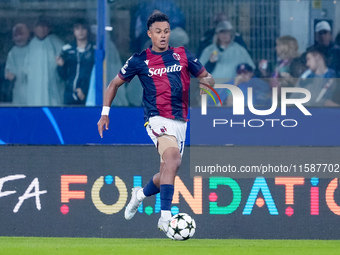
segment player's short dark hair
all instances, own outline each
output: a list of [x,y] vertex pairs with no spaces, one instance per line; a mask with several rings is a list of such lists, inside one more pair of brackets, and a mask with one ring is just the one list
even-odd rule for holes
[[149,16],[149,17],[147,21],[147,27],[148,31],[149,29],[153,23],[158,22],[166,22],[170,23],[169,20],[168,16],[163,13],[159,12],[156,12]]

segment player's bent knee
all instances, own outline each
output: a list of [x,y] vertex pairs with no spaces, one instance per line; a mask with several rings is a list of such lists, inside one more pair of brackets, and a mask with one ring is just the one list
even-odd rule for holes
[[177,170],[180,167],[181,163],[181,155],[178,149],[176,148],[171,147],[171,148],[166,149],[163,154],[163,161],[165,162],[166,168],[171,169]]

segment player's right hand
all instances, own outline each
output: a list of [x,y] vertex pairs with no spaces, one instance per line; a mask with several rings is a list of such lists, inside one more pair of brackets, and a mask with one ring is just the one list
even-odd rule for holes
[[[106,130],[108,130],[109,126],[109,119],[108,115],[102,115],[100,119],[97,124],[98,126],[98,131],[101,138],[103,138],[103,131]],[[105,125],[105,129],[104,128]]]

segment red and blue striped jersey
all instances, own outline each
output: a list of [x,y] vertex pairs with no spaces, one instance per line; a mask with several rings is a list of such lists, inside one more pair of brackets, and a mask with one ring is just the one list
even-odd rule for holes
[[160,116],[172,119],[179,119],[187,121],[189,96],[190,74],[197,77],[205,71],[205,67],[189,51],[183,47],[174,48],[170,47],[166,52],[154,52],[150,47],[139,54],[135,54],[127,60],[125,64],[121,69],[118,75],[121,79],[127,82],[131,81],[136,74],[142,83],[143,90],[144,117],[146,122],[150,117],[159,115]]

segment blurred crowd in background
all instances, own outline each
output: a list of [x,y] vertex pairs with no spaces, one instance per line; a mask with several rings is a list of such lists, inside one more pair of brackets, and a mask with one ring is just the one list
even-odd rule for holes
[[[275,38],[275,59],[254,59],[250,50],[241,33],[237,30],[225,11],[215,13],[213,27],[207,25],[202,33],[195,49],[189,48],[219,83],[228,83],[239,87],[246,96],[249,88],[253,88],[253,104],[257,106],[271,107],[272,88],[278,88],[278,95],[280,99],[280,87],[300,87],[308,89],[311,93],[311,98],[307,105],[312,106],[340,106],[340,86],[338,80],[340,76],[340,33],[336,33],[328,20],[321,20],[316,23],[314,29],[314,43],[305,49],[299,48],[298,39],[288,34]],[[16,23],[12,29],[12,39],[13,45],[7,53],[6,61],[0,67],[0,104],[4,106],[63,106],[80,105],[95,106],[95,48],[96,43],[94,39],[95,27],[85,18],[75,18],[72,22],[72,36],[69,41],[64,41],[53,33],[53,25],[48,16],[40,16],[34,23],[32,32],[26,23]],[[171,1],[140,1],[131,15],[130,30],[130,54],[138,53],[150,46],[151,42],[147,35],[147,28],[146,23],[148,16],[154,12],[161,11],[169,16],[171,28],[170,46],[175,47],[183,46],[189,47],[191,27],[186,26],[186,18],[181,9]],[[113,103],[114,106],[142,106],[142,89],[137,78],[133,78],[130,84],[125,84],[119,90],[116,98]],[[106,44],[106,60],[104,64],[106,72],[106,85],[119,71],[126,59],[122,59],[120,51],[113,40],[108,40]],[[231,106],[233,100],[229,91],[220,89],[218,92],[222,100],[223,106]],[[290,98],[297,98],[302,95],[291,93]],[[208,104],[215,105],[212,99]]]

